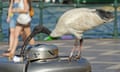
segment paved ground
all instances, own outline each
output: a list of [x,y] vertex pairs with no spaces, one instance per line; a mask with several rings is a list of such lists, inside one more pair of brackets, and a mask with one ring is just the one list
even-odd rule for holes
[[[85,39],[83,46],[82,52],[82,56],[88,60],[91,64],[92,68],[92,72],[120,72],[120,39],[115,40],[113,39]],[[55,40],[51,41],[41,41],[36,43],[54,44],[58,46],[60,55],[69,55],[70,49],[72,48],[74,40]],[[0,43],[0,50],[7,49],[8,47],[7,43],[2,43],[4,42]]]

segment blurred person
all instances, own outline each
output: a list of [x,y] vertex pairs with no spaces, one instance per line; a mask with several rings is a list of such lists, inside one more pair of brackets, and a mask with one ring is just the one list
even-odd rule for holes
[[[17,18],[20,13],[29,13],[29,8],[30,8],[29,4],[29,0],[10,0],[10,5],[9,6],[8,13],[7,22],[9,23],[10,29],[9,47],[7,52],[3,53],[3,56],[7,56],[9,59],[10,61],[12,59],[15,53],[16,48],[18,44],[19,36],[24,27],[25,26],[17,23]],[[27,30],[29,30],[29,28],[25,28],[27,29],[24,29],[24,31]],[[19,4],[22,3],[21,6],[21,8]]]

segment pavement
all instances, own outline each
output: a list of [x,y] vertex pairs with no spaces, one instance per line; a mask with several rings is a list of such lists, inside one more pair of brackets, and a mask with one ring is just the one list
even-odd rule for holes
[[[120,72],[120,39],[85,39],[83,44],[82,53],[82,57],[86,58],[88,60],[92,67],[92,72]],[[75,40],[54,40],[50,41],[38,41],[35,43],[39,44],[37,43],[48,44],[52,44],[56,45],[59,49],[59,55],[69,55],[70,52],[72,47],[73,47],[74,41]],[[6,50],[8,47],[8,43],[6,42],[0,42],[0,50]],[[21,42],[18,44],[20,45],[23,43]]]

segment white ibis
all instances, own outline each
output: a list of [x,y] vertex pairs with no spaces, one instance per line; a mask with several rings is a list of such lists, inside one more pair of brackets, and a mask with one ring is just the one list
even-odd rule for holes
[[[82,34],[83,36],[83,32],[87,31],[85,30],[93,29],[95,27],[105,23],[113,21],[114,17],[112,13],[113,12],[106,11],[101,9],[97,9],[83,8],[74,8],[76,9],[72,9],[64,13],[59,19],[57,23],[55,28],[50,35],[52,37],[60,37],[66,34],[73,34],[75,37],[74,47],[73,47],[69,57],[70,61],[73,56],[73,54],[77,49],[77,56],[76,54],[75,58],[80,58],[81,54],[81,50],[83,41]],[[79,43],[80,41],[80,45]]]

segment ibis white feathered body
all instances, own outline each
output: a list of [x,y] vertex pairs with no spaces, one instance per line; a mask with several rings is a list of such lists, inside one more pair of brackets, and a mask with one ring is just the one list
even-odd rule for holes
[[52,31],[51,36],[54,37],[59,37],[65,34],[72,34],[76,36],[76,37],[80,39],[83,32],[85,31],[93,28],[100,25],[101,24],[105,24],[103,23],[107,22],[111,20],[107,20],[107,21],[103,19],[101,19],[101,18],[96,11],[96,9],[82,8],[76,8],[71,10],[70,10],[64,13],[60,18],[57,24],[56,25],[55,29]]
[[[79,48],[78,50],[77,49],[78,53],[77,58],[80,58],[82,43],[83,42],[82,35],[84,31],[85,33],[85,31],[93,28],[102,24],[112,21],[114,18],[112,13],[111,12],[99,9],[82,8],[81,8],[77,8],[70,10],[64,13],[60,18],[57,23],[55,28],[50,35],[50,36],[54,37],[58,37],[62,36],[66,34],[73,34],[76,38],[73,49],[72,50],[70,56],[70,60],[72,56],[74,51],[75,51],[76,48]],[[79,47],[78,46],[78,39],[80,43]]]

